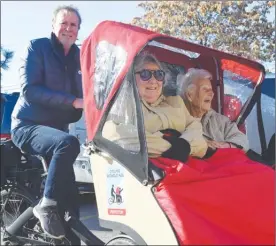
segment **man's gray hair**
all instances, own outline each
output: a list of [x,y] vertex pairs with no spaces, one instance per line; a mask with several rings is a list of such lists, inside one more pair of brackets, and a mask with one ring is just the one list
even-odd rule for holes
[[65,10],[69,12],[72,12],[76,14],[78,18],[79,22],[79,27],[78,27],[80,30],[80,26],[82,22],[82,21],[78,8],[75,7],[71,5],[62,5],[64,6],[60,6],[55,9],[53,13],[53,23],[56,19],[56,17],[59,12]]
[[177,78],[178,81],[177,82],[179,86],[179,93],[185,100],[186,96],[186,92],[192,88],[194,88],[197,86],[194,84],[197,80],[204,79],[212,79],[212,77],[211,73],[206,70],[202,69],[192,68],[190,68],[186,74],[181,76],[182,77]]
[[157,58],[154,55],[147,52],[142,52],[135,58],[134,63],[134,70],[135,72],[140,71],[140,70],[146,62],[147,63],[155,63],[162,71],[163,69],[163,68],[161,64]]

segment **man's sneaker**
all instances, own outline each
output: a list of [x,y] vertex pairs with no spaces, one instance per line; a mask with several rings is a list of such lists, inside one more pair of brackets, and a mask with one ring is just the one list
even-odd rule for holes
[[56,239],[61,239],[65,237],[65,231],[56,206],[49,206],[41,207],[41,202],[40,202],[33,208],[33,212],[36,218],[39,219],[42,228],[45,233],[49,236]]

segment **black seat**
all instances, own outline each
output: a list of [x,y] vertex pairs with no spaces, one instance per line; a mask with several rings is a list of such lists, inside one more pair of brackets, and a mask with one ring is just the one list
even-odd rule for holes
[[275,163],[275,132],[272,136],[268,145],[268,147],[264,157],[267,162],[272,165],[276,164]]
[[149,160],[148,165],[148,171],[149,179],[152,181],[157,181],[163,179],[165,176],[165,171],[161,168],[160,168],[155,165]]
[[47,175],[47,169],[48,171],[46,160],[41,156],[34,155],[30,155],[22,151],[14,145],[11,139],[7,139],[2,141],[1,142],[1,186],[6,184],[7,180],[12,181],[16,181],[22,183],[28,182]]
[[268,166],[275,167],[275,133],[274,133],[271,138],[269,142],[268,147],[264,154],[263,155],[259,154],[252,150],[251,149],[246,153],[249,158],[255,161],[259,162]]
[[[46,174],[48,170],[48,165],[47,161],[43,156],[39,155],[32,155],[28,153],[21,150],[20,150],[23,156],[29,161],[26,161],[30,163],[32,167],[38,167],[37,165],[37,161],[35,160],[39,160],[39,161],[42,165],[42,167],[45,173]],[[36,163],[35,164],[35,165],[32,164]]]

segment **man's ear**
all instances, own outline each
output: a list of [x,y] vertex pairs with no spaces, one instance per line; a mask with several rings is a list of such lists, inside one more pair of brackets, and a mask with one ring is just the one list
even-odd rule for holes
[[52,30],[54,30],[54,27],[55,19],[52,19]]

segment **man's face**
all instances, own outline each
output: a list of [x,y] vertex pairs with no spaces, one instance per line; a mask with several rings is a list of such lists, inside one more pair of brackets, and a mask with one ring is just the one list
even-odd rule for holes
[[57,14],[52,26],[53,28],[53,32],[64,47],[66,49],[70,49],[70,48],[75,42],[76,41],[79,29],[79,21],[78,17],[74,12],[70,12],[66,10],[61,10]]

